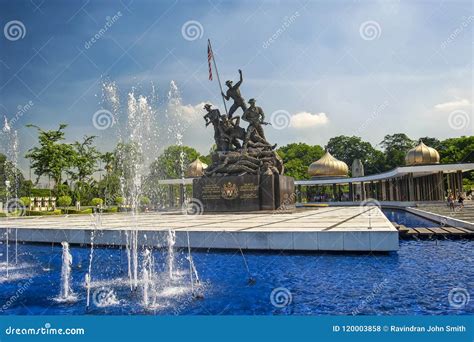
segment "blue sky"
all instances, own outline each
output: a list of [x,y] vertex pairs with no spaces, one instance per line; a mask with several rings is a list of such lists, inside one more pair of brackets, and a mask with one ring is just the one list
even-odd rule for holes
[[[24,37],[13,41],[4,31],[0,38],[0,115],[15,119],[12,128],[19,131],[21,155],[35,142],[35,132],[23,126],[31,122],[45,128],[54,128],[60,122],[69,124],[68,140],[78,139],[85,134],[96,134],[102,150],[110,149],[116,137],[112,130],[99,131],[93,127],[92,116],[101,107],[101,84],[104,79],[115,81],[123,97],[134,87],[144,94],[149,93],[151,81],[155,84],[159,96],[165,97],[172,79],[180,89],[184,110],[192,118],[183,142],[205,153],[212,143],[212,131],[204,129],[200,108],[202,102],[209,101],[222,107],[217,83],[208,81],[206,51],[207,37],[212,40],[222,80],[237,79],[239,67],[244,71],[243,96],[247,99],[255,97],[270,121],[272,113],[290,113],[290,126],[283,129],[267,128],[268,139],[281,145],[299,141],[324,145],[330,137],[338,135],[358,135],[374,144],[379,143],[385,134],[405,132],[413,138],[428,136],[443,138],[472,134],[474,122],[472,115],[473,78],[472,59],[474,17],[471,1],[153,1],[134,0],[107,1],[4,1],[0,2],[0,28],[16,19],[25,27]],[[188,21],[197,21],[198,37],[185,37],[181,30]],[[115,14],[118,18],[95,43],[87,44]],[[17,114],[19,106],[34,103],[25,113]],[[170,141],[161,141],[163,148]]]

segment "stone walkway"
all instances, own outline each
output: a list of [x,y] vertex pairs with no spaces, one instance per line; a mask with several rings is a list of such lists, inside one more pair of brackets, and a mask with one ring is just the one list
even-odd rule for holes
[[187,233],[191,238],[192,248],[235,248],[258,249],[311,250],[378,250],[385,251],[398,249],[398,232],[378,208],[342,207],[326,207],[324,208],[300,210],[294,213],[267,213],[188,215],[157,213],[142,214],[135,217],[127,213],[102,215],[100,222],[93,216],[85,216],[53,217],[49,216],[29,218],[9,218],[0,220],[0,228],[18,228],[19,240],[30,242],[60,242],[65,240],[71,243],[89,243],[91,232],[98,228],[100,234],[96,234],[96,242],[111,245],[124,244],[126,236],[122,232],[133,229],[139,230],[145,238],[141,238],[145,243],[160,244],[170,229],[176,231],[177,239],[177,247],[187,246]]

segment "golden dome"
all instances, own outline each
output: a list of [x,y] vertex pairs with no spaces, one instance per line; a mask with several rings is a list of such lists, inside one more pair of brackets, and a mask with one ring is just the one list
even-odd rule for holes
[[348,167],[346,163],[335,158],[327,151],[319,160],[314,162],[309,166],[308,170],[308,174],[313,177],[347,177],[348,173]]
[[420,139],[420,143],[415,147],[407,152],[405,159],[406,165],[413,165],[434,164],[438,164],[440,159],[439,153],[433,148],[426,146]]
[[208,165],[204,163],[198,158],[189,164],[187,168],[185,173],[186,177],[200,177],[204,175],[204,172]]

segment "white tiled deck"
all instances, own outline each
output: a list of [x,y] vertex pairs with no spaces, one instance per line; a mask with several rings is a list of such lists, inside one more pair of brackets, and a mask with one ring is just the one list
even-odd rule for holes
[[[166,246],[169,229],[176,231],[176,247],[187,247],[187,233],[189,233],[190,246],[194,248],[251,249],[265,250],[352,251],[389,251],[398,250],[398,231],[378,208],[342,207],[327,207],[303,210],[293,213],[275,214],[269,213],[190,215],[150,213],[135,217],[126,213],[102,215],[100,229],[95,229],[94,244],[123,245],[126,241],[126,232],[136,228],[139,232],[139,243],[157,246]],[[67,241],[71,243],[87,244],[91,242],[91,237],[96,219],[91,216],[80,216],[58,217],[45,216],[41,217],[0,219],[0,229],[10,228],[10,235],[12,239],[16,233],[19,240],[27,242],[56,242]]]

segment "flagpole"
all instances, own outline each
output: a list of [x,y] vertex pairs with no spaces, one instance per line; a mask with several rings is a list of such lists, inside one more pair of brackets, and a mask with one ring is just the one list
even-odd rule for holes
[[220,79],[216,63],[215,59],[214,54],[210,40],[209,38],[208,40],[209,48],[210,48],[213,61],[214,67],[216,71],[216,74],[221,92],[221,94],[223,102],[226,115],[228,114],[226,104],[225,99],[223,95],[223,90]]

